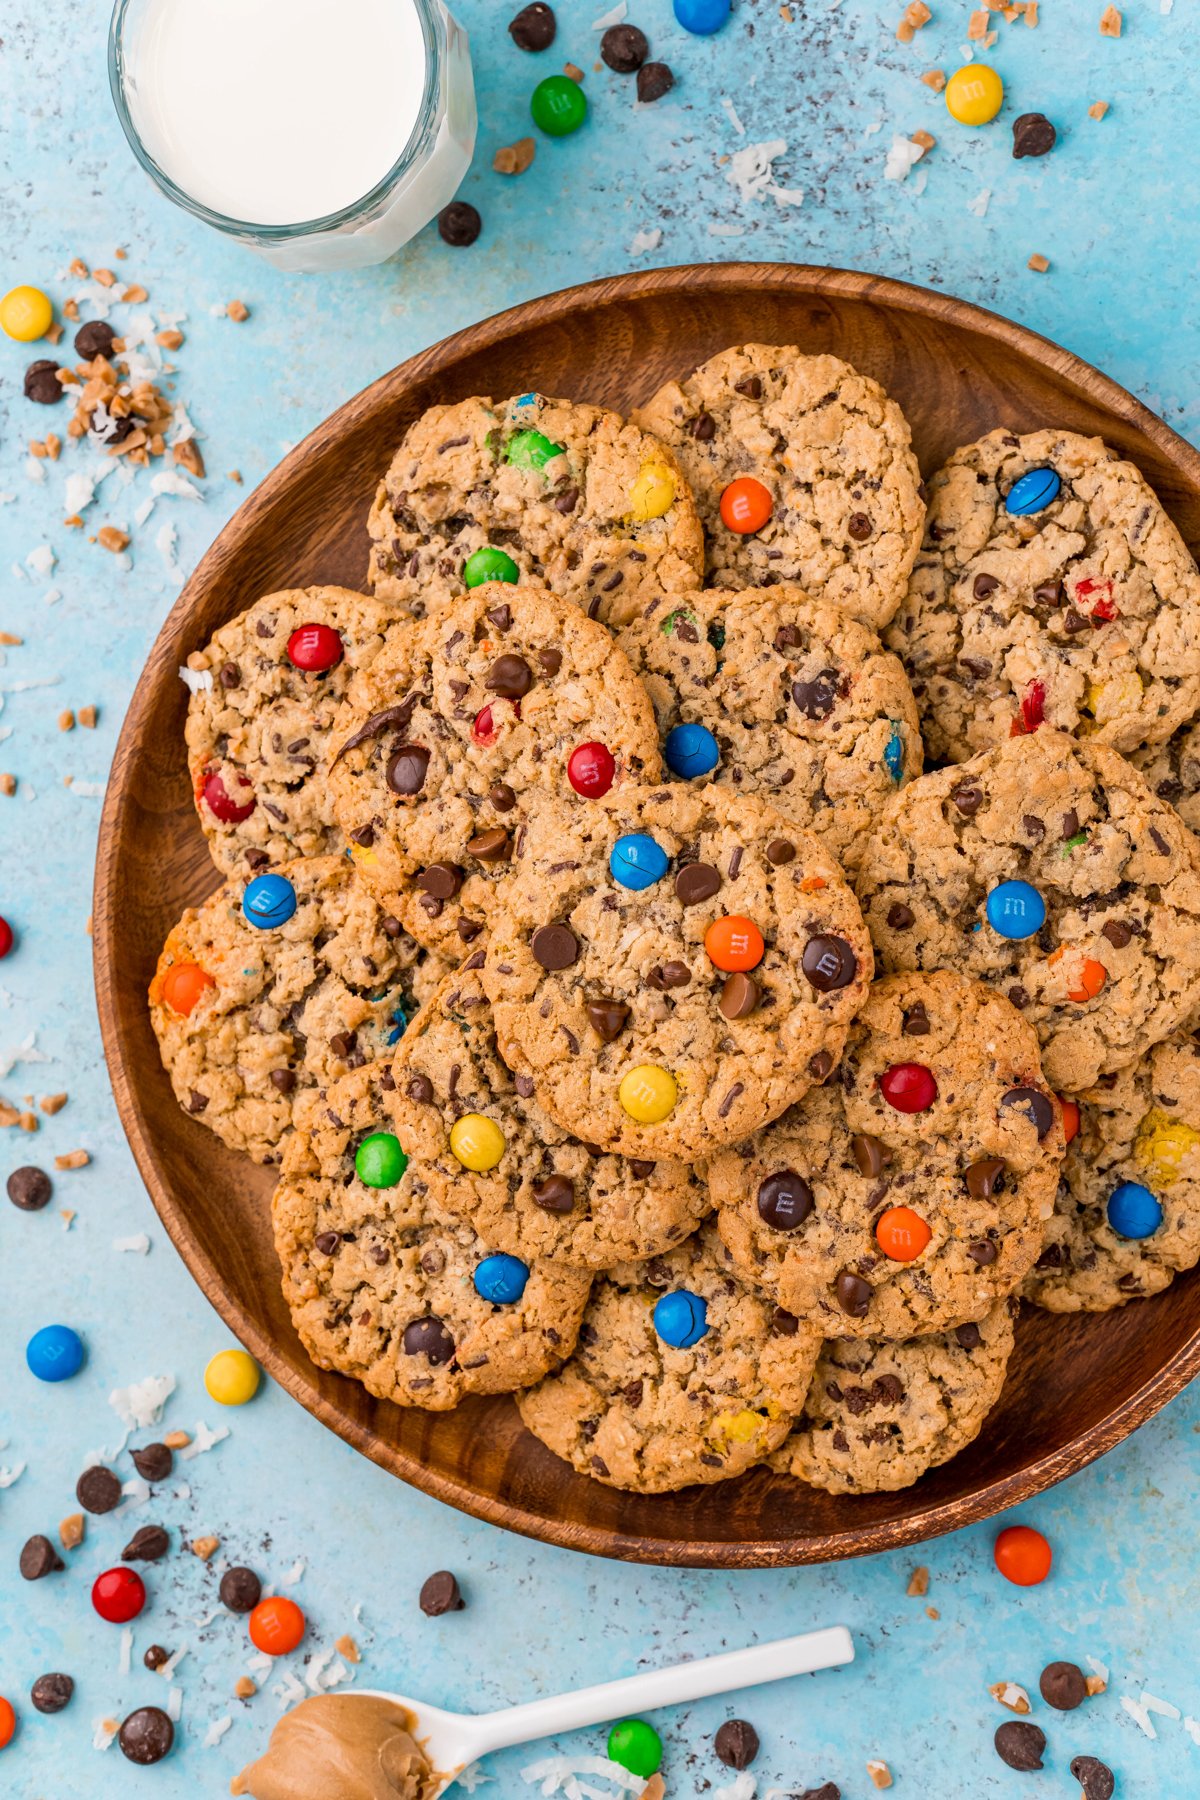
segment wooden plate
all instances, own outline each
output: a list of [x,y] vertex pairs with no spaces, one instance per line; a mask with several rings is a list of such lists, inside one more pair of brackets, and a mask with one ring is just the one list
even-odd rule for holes
[[1033,1314],[1024,1320],[1006,1389],[978,1442],[902,1494],[838,1498],[759,1472],[729,1484],[662,1497],[627,1496],[577,1476],[524,1432],[510,1400],[474,1401],[452,1414],[427,1416],[378,1402],[352,1381],[314,1369],[297,1340],[281,1297],[267,1214],[271,1175],[236,1157],[177,1107],[159,1060],[144,997],[167,928],[217,883],[192,811],[183,740],[186,693],[176,669],[228,617],[271,589],[322,582],[361,586],[367,566],[366,512],[401,432],[424,407],[480,393],[503,396],[531,389],[627,408],[726,345],[751,339],[839,354],[881,381],[907,411],[924,471],[932,471],[950,450],[1002,422],[1020,431],[1051,424],[1102,435],[1140,465],[1194,548],[1200,541],[1200,455],[1118,386],[1067,352],[1021,328],[946,296],[858,273],[781,265],[718,265],[637,273],[568,290],[494,317],[416,356],[347,403],[283,461],[220,534],[165,622],[134,694],[116,752],[102,818],[95,893],[95,976],[105,1048],[120,1115],[151,1198],[192,1274],[239,1338],[307,1409],[374,1461],[439,1499],[506,1527],[579,1550],[643,1561],[720,1567],[814,1562],[907,1544],[970,1523],[1042,1490],[1113,1446],[1162,1406],[1200,1369],[1200,1270],[1158,1297],[1096,1318]]

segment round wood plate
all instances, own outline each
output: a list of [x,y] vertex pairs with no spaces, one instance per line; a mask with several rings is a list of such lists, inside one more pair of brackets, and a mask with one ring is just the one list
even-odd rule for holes
[[401,433],[424,407],[480,393],[501,396],[530,389],[627,408],[728,344],[759,339],[837,353],[881,381],[906,410],[926,474],[954,448],[1000,423],[1022,431],[1052,424],[1104,436],[1142,468],[1193,547],[1200,543],[1200,455],[1122,389],[1079,359],[1030,332],[950,297],[859,273],[782,265],[731,264],[634,273],[542,298],[477,325],[414,357],[340,408],[263,482],[217,539],[167,618],[138,684],[118,744],[102,817],[95,889],[95,977],[106,1056],[123,1125],[156,1208],[194,1277],[240,1339],[307,1409],[374,1461],[434,1496],[502,1526],[572,1548],[640,1561],[707,1566],[809,1563],[895,1547],[971,1523],[1042,1490],[1112,1447],[1166,1403],[1200,1368],[1199,1270],[1156,1298],[1099,1317],[1031,1314],[1023,1322],[1005,1390],[980,1439],[961,1455],[901,1494],[838,1498],[759,1471],[734,1482],[663,1497],[628,1496],[577,1476],[523,1431],[511,1400],[473,1401],[452,1414],[426,1415],[376,1401],[353,1381],[315,1369],[301,1347],[282,1299],[269,1224],[270,1174],[233,1155],[175,1104],[150,1028],[145,993],[167,928],[218,883],[192,810],[183,743],[186,691],[176,669],[227,618],[269,590],[324,582],[362,586],[367,564],[366,511]]

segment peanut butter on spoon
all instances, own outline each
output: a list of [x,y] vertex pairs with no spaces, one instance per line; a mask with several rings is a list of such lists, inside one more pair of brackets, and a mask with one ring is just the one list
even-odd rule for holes
[[266,1754],[243,1770],[231,1783],[230,1793],[260,1800],[434,1800],[447,1779],[433,1768],[413,1734],[418,1722],[413,1712],[385,1697],[325,1694],[307,1698],[283,1716],[273,1729]]

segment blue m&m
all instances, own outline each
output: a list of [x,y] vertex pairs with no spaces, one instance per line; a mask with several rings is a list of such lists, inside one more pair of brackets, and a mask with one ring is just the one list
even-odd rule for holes
[[1038,513],[1050,505],[1058,495],[1061,487],[1061,478],[1052,468],[1044,467],[1028,471],[1014,482],[1005,498],[1005,509],[1012,516],[1025,516]]
[[692,1347],[704,1337],[708,1330],[706,1301],[687,1289],[677,1289],[664,1294],[656,1303],[653,1314],[654,1325],[659,1337],[670,1346],[683,1349]]
[[281,875],[268,873],[256,877],[248,885],[243,896],[243,913],[248,922],[260,930],[281,927],[294,915],[297,905],[297,896],[292,883]]
[[695,35],[708,35],[718,31],[730,16],[731,0],[674,0],[674,11],[677,22],[686,30]]
[[720,761],[719,746],[713,733],[699,723],[689,722],[675,726],[668,734],[664,746],[664,756],[670,771],[684,779],[691,779],[708,774]]
[[637,891],[651,887],[666,874],[669,864],[668,855],[653,838],[643,832],[619,836],[610,852],[609,865],[613,879],[624,887]]
[[902,783],[904,774],[904,738],[902,728],[898,722],[891,720],[889,738],[883,753],[883,762],[888,774],[897,787]]
[[1113,1190],[1107,1205],[1107,1216],[1109,1224],[1116,1233],[1126,1239],[1142,1239],[1152,1236],[1162,1224],[1163,1210],[1156,1196],[1142,1184],[1124,1180]]
[[1036,889],[1026,882],[1015,880],[1002,883],[989,892],[986,902],[987,921],[999,936],[1012,940],[1026,939],[1036,934],[1045,922],[1046,914],[1045,903]]
[[35,1377],[43,1382],[54,1383],[66,1380],[78,1373],[84,1360],[84,1345],[78,1334],[68,1326],[57,1324],[44,1327],[31,1336],[26,1349],[27,1367]]
[[473,1278],[475,1288],[480,1297],[496,1305],[516,1304],[522,1298],[531,1272],[524,1262],[514,1256],[497,1253],[484,1258],[476,1267]]

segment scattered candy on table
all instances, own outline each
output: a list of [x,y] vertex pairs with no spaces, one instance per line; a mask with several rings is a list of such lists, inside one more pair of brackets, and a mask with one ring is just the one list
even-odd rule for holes
[[472,553],[465,561],[462,572],[463,580],[469,590],[490,581],[498,581],[510,584],[518,584],[520,576],[519,568],[515,561],[502,550],[489,546],[484,546]]
[[323,673],[334,667],[342,660],[344,653],[343,641],[337,630],[325,624],[311,623],[299,627],[290,634],[287,645],[287,655],[293,666],[304,672]]
[[306,1627],[305,1615],[295,1602],[283,1596],[272,1596],[261,1600],[249,1614],[248,1629],[251,1641],[258,1650],[272,1657],[288,1654],[295,1650],[303,1639]]
[[83,1365],[84,1347],[81,1337],[70,1327],[59,1323],[40,1328],[30,1339],[26,1348],[26,1360],[29,1370],[38,1380],[48,1383],[60,1382],[75,1376]]
[[0,915],[0,959],[6,957],[13,948],[14,940],[14,934],[12,928],[7,919]]
[[654,1065],[637,1065],[622,1078],[618,1092],[619,1101],[626,1114],[639,1123],[647,1124],[660,1123],[670,1115],[678,1101],[678,1086],[673,1076],[666,1070]]
[[287,923],[294,916],[297,906],[297,895],[292,883],[285,877],[271,872],[256,877],[247,885],[243,898],[243,913],[249,923],[259,929],[276,929]]
[[529,1266],[515,1256],[497,1253],[487,1257],[476,1266],[473,1278],[475,1288],[480,1297],[497,1305],[510,1305],[520,1301],[527,1285],[530,1273]]
[[206,1366],[204,1380],[206,1390],[215,1403],[225,1406],[240,1406],[251,1400],[258,1391],[261,1375],[258,1363],[244,1349],[227,1349],[214,1355]]
[[1051,1547],[1043,1535],[1032,1527],[1017,1525],[1005,1528],[996,1537],[993,1553],[996,1567],[1007,1580],[1018,1586],[1031,1586],[1040,1584],[1049,1574],[1052,1562]]
[[125,1757],[135,1765],[150,1766],[162,1760],[170,1751],[174,1742],[174,1726],[168,1713],[161,1708],[149,1706],[137,1709],[124,1720],[118,1734],[118,1745]]
[[359,1179],[366,1185],[373,1188],[391,1188],[400,1181],[408,1165],[408,1158],[396,1137],[392,1133],[378,1132],[370,1135],[361,1142],[355,1154],[355,1166]]
[[11,1703],[6,1697],[0,1696],[0,1749],[7,1747],[11,1742],[15,1733],[17,1720],[15,1711]]
[[949,77],[945,89],[945,103],[952,117],[961,124],[977,127],[990,123],[1000,111],[1004,97],[1004,89],[1000,76],[990,66],[972,63],[960,68]]
[[580,85],[565,74],[546,77],[536,86],[531,97],[530,110],[535,125],[549,136],[560,137],[573,133],[585,122],[588,110],[588,103]]
[[449,1136],[451,1152],[463,1167],[474,1172],[486,1172],[497,1166],[505,1152],[506,1140],[503,1132],[494,1121],[481,1114],[471,1113],[460,1117],[452,1127]]
[[653,1316],[656,1332],[663,1341],[673,1347],[683,1349],[691,1348],[705,1336],[709,1328],[707,1321],[707,1305],[703,1298],[685,1289],[676,1289],[661,1296],[654,1306]]
[[669,733],[664,744],[664,758],[672,772],[684,779],[692,779],[706,775],[716,767],[720,759],[720,752],[716,737],[707,727],[692,721],[675,726]]
[[1047,467],[1027,471],[1013,483],[1005,497],[1005,510],[1012,516],[1029,516],[1045,510],[1058,495],[1061,488],[1061,477],[1052,469]]
[[1036,935],[1046,921],[1046,906],[1039,892],[1029,883],[1018,880],[1011,880],[999,884],[989,892],[986,902],[986,915],[989,924],[998,935],[1008,940],[1022,940]]
[[643,832],[619,836],[610,852],[609,867],[614,880],[627,889],[641,891],[657,883],[667,872],[669,861],[667,854],[653,838]]
[[47,295],[37,288],[27,285],[20,285],[10,290],[0,301],[0,326],[9,338],[21,342],[32,342],[45,336],[53,322],[53,306]]
[[695,35],[709,35],[719,30],[729,18],[732,0],[674,0],[674,11],[677,22],[686,30]]
[[898,1111],[911,1114],[926,1110],[936,1101],[938,1090],[935,1078],[929,1068],[916,1063],[899,1063],[888,1068],[879,1079],[880,1090],[885,1100]]
[[608,1737],[607,1748],[609,1759],[639,1778],[648,1779],[660,1769],[663,1757],[663,1745],[658,1733],[642,1720],[628,1719],[613,1726]]
[[742,476],[734,479],[722,492],[719,507],[721,519],[727,529],[741,535],[751,535],[761,530],[770,519],[773,509],[773,498],[763,483],[752,477]]
[[1140,1183],[1126,1180],[1119,1183],[1114,1189],[1107,1202],[1106,1217],[1113,1230],[1125,1239],[1139,1240],[1152,1236],[1160,1227],[1164,1217],[1162,1206],[1152,1191]]
[[145,1585],[141,1577],[131,1568],[122,1566],[108,1569],[99,1575],[93,1583],[91,1596],[94,1609],[101,1618],[112,1624],[126,1624],[137,1618],[145,1607],[147,1597]]
[[586,798],[600,798],[610,790],[617,770],[615,760],[606,746],[598,742],[588,742],[578,746],[571,752],[567,765],[568,780],[575,792]]

